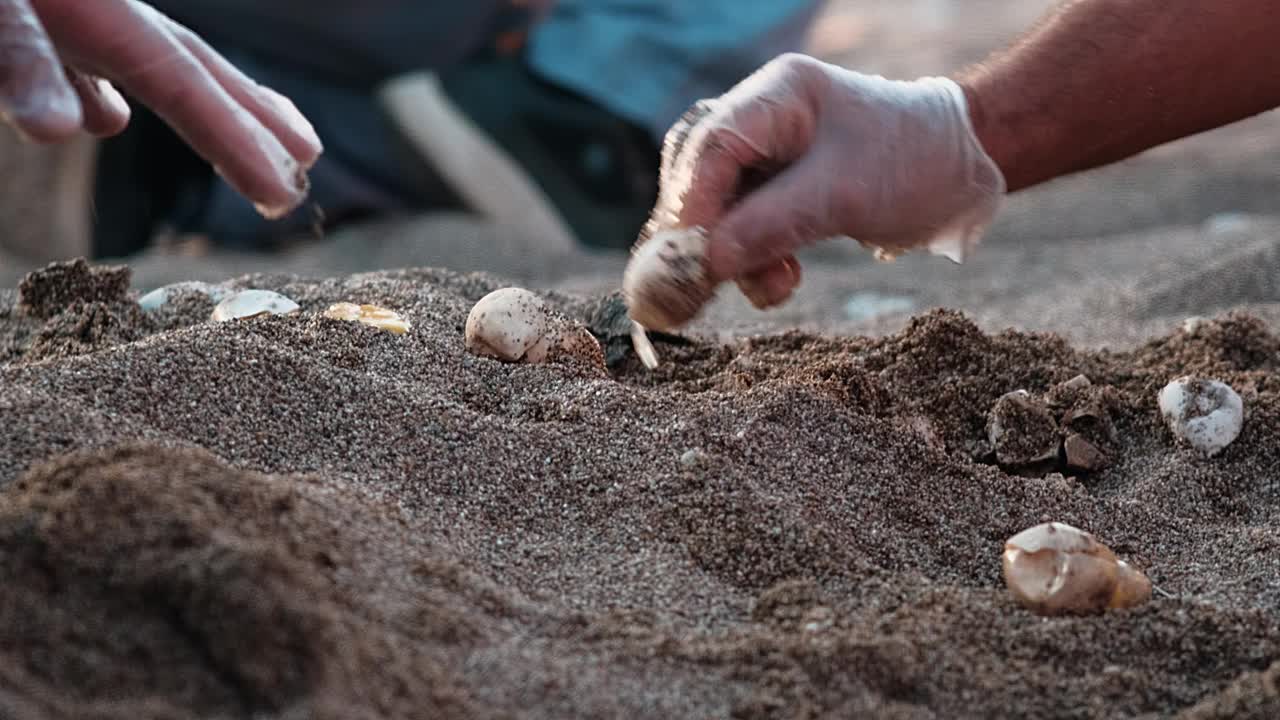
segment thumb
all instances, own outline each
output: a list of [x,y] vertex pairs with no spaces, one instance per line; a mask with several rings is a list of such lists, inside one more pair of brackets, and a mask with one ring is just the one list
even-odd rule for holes
[[81,105],[65,74],[63,66],[45,30],[27,0],[8,0],[0,3],[0,115],[29,138],[43,142],[63,141],[79,131],[83,121]]
[[708,268],[713,279],[718,282],[733,280],[774,266],[801,247],[838,234],[831,209],[829,184],[814,181],[821,176],[810,156],[777,175],[736,204],[709,233],[708,248]]

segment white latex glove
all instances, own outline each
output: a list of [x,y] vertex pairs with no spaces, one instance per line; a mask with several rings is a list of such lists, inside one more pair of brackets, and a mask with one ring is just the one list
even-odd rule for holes
[[661,190],[650,227],[703,227],[709,232],[709,273],[716,282],[734,280],[759,307],[785,302],[799,281],[799,267],[792,254],[800,247],[830,237],[849,236],[889,257],[922,247],[961,263],[977,244],[998,210],[1005,190],[1004,177],[973,134],[963,90],[951,80],[936,77],[904,82],[859,74],[798,54],[780,56],[717,100],[701,102],[669,132],[664,149]]

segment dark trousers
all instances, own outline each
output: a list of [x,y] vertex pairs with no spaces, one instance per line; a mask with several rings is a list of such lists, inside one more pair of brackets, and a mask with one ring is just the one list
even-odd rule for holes
[[236,47],[270,63],[334,84],[346,84],[369,89],[390,76],[417,69],[447,66],[481,49],[485,43],[506,28],[528,21],[527,15],[509,0],[468,0],[457,2],[434,0],[151,0],[151,4],[198,32],[218,46]]
[[275,241],[307,232],[315,224],[319,208],[330,222],[396,213],[455,207],[453,192],[427,169],[374,100],[374,88],[395,75],[421,69],[443,69],[486,51],[495,38],[531,19],[508,0],[468,0],[464,2],[434,2],[427,0],[152,0],[153,5],[198,33],[250,76],[290,98],[313,124],[325,146],[324,155],[310,173],[312,188],[308,204],[282,220],[268,222],[195,156],[158,119],[135,105],[135,119],[123,135],[103,143],[95,192],[95,256],[120,258],[146,246],[157,224],[212,236],[220,245],[247,249],[270,247]]

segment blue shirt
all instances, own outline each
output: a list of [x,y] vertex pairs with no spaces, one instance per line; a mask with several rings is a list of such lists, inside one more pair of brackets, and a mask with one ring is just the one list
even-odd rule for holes
[[650,130],[657,140],[696,100],[719,96],[776,55],[803,49],[809,27],[823,0],[560,0],[546,21],[530,37],[530,61],[533,69],[548,79],[585,95],[620,115]]

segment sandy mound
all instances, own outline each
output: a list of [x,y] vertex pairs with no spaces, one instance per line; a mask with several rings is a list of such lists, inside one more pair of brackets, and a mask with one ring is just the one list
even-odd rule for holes
[[[511,366],[465,354],[460,331],[472,302],[502,283],[493,277],[424,269],[313,282],[273,276],[240,277],[234,284],[278,289],[301,302],[303,315],[206,324],[209,302],[193,295],[157,318],[138,314],[112,271],[81,269],[45,283],[43,314],[20,306],[15,292],[0,301],[0,573],[0,716],[31,718],[696,717],[1275,717],[1280,710],[1280,525],[1280,341],[1261,320],[1232,314],[1125,353],[1078,352],[1053,335],[985,334],[961,314],[932,311],[886,339],[831,339],[791,332],[718,344],[659,343],[667,364],[648,374],[628,355],[607,371],[583,365]],[[1018,608],[1002,588],[998,562],[1003,539],[1048,517],[1088,529],[1149,574],[1161,592],[1148,606],[1098,617],[1039,619]],[[1107,469],[1078,475],[1053,462],[1026,477],[997,467],[986,444],[986,412],[1003,393],[1023,387],[1066,415],[1091,418],[1083,433],[1107,455]],[[1203,373],[1234,384],[1250,410],[1242,437],[1211,462],[1176,447],[1155,412],[1155,393],[1170,377]],[[405,337],[317,316],[329,302],[374,301],[404,312],[416,327]],[[587,320],[600,299],[550,293],[552,305]],[[1061,385],[1081,373],[1093,381],[1084,391]]]

